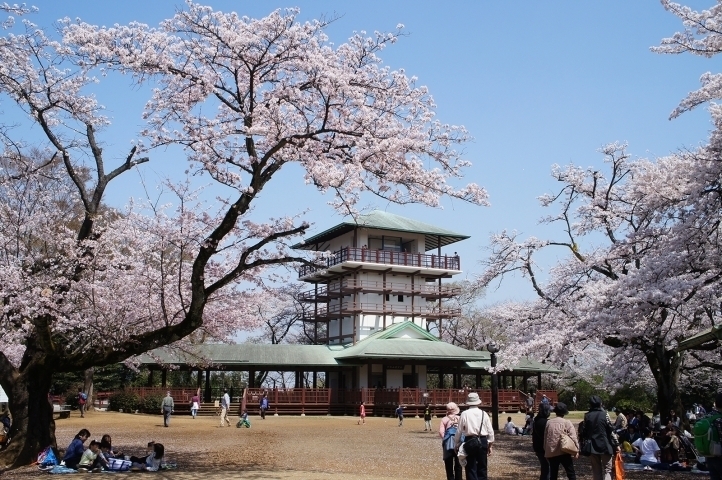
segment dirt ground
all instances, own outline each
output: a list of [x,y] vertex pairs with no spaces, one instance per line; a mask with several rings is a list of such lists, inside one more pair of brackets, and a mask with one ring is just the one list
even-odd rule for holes
[[[167,461],[177,464],[177,469],[155,474],[128,473],[113,475],[119,479],[149,474],[155,478],[188,480],[205,479],[346,479],[350,480],[373,479],[441,479],[445,477],[438,432],[424,432],[424,421],[419,418],[406,418],[402,428],[394,418],[369,417],[360,427],[354,417],[307,416],[267,417],[265,421],[256,416],[251,417],[252,429],[235,428],[236,417],[231,417],[233,427],[219,428],[219,417],[197,417],[173,415],[170,428],[163,428],[162,416],[90,411],[83,420],[74,411],[71,418],[56,421],[58,446],[63,450],[81,428],[89,428],[92,438],[99,439],[105,433],[111,434],[114,448],[130,455],[141,455],[148,441],[164,443]],[[489,461],[489,479],[532,480],[538,477],[538,462],[531,450],[531,437],[499,435],[496,440],[494,452]],[[688,478],[706,478],[688,473],[651,472],[629,472],[627,479]],[[0,475],[9,480],[46,476],[32,466]],[[588,460],[582,457],[575,464],[578,479],[591,479],[591,472]],[[516,425],[523,425],[523,415],[513,414]],[[433,419],[433,427],[438,429],[440,419]],[[505,423],[506,415],[499,422]]]

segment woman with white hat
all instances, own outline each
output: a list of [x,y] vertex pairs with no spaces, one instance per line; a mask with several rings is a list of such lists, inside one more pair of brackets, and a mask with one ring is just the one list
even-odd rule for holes
[[[446,405],[446,416],[440,421],[439,433],[440,437],[444,439],[448,431],[455,434],[458,429],[459,417],[460,410],[456,403],[451,402]],[[462,480],[462,468],[456,450],[442,449],[443,453],[443,458],[445,465],[446,476],[447,480]]]
[[467,462],[465,468],[467,480],[487,480],[487,456],[492,455],[492,445],[494,441],[494,431],[489,415],[477,407],[482,403],[477,392],[470,392],[467,397],[466,404],[470,407],[461,414],[456,439],[458,446],[462,433],[465,437],[464,446]]

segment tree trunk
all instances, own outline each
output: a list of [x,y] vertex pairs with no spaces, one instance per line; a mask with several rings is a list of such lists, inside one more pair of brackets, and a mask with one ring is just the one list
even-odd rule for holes
[[685,414],[684,408],[682,403],[678,386],[681,366],[683,362],[683,354],[671,350],[667,350],[663,344],[658,342],[650,349],[644,352],[649,364],[657,386],[657,404],[662,422],[668,417],[670,410],[674,410],[681,420],[683,428],[689,429],[689,424]]
[[23,372],[7,393],[9,400],[9,408],[13,420],[10,432],[11,441],[6,449],[0,453],[0,468],[12,469],[24,466],[36,461],[38,454],[49,445],[56,449],[55,426],[53,415],[53,408],[49,401],[48,396],[52,381],[52,372],[41,365],[35,368],[31,368]]
[[84,371],[84,387],[83,391],[87,393],[86,408],[86,413],[94,410],[94,408],[89,408],[94,405],[94,393],[93,389],[94,383],[93,379],[94,377],[94,367],[90,367]]

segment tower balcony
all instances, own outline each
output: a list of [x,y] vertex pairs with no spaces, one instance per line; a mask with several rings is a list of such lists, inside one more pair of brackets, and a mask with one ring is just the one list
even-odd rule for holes
[[424,318],[428,320],[435,320],[452,318],[461,316],[461,309],[453,307],[442,307],[440,310],[438,304],[432,305],[407,305],[391,302],[387,303],[341,302],[329,306],[321,305],[314,311],[303,312],[302,319],[306,322],[323,322],[359,314],[366,315],[384,315],[391,316]]
[[405,282],[362,281],[346,278],[339,280],[335,280],[326,285],[319,285],[316,289],[303,292],[299,294],[298,299],[305,302],[326,302],[331,299],[355,293],[371,293],[418,296],[428,300],[432,300],[455,297],[461,294],[461,288],[456,286],[450,286],[419,282],[412,284]]
[[350,269],[361,268],[368,270],[388,270],[391,265],[393,271],[401,273],[417,273],[421,275],[438,276],[450,276],[460,272],[460,258],[456,255],[431,255],[419,253],[401,252],[382,250],[370,250],[366,248],[347,247],[332,253],[328,258],[322,260],[316,265],[306,265],[299,268],[299,279],[307,281],[322,281],[336,276]]

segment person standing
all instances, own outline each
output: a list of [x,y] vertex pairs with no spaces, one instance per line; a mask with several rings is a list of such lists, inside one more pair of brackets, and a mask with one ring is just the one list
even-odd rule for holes
[[551,410],[548,405],[541,405],[536,418],[534,419],[531,433],[532,437],[532,447],[539,461],[541,470],[539,480],[549,480],[550,475],[549,462],[545,455],[544,441],[545,429]]
[[164,417],[164,426],[167,427],[169,426],[171,414],[174,412],[174,402],[170,391],[167,391],[166,397],[162,400],[161,407],[161,412]]
[[267,391],[264,391],[264,392],[259,402],[259,406],[261,418],[265,420],[266,411],[267,411],[269,407],[269,403]]
[[576,431],[571,421],[562,418],[569,413],[566,405],[562,402],[558,402],[553,410],[556,416],[548,421],[545,427],[544,441],[545,455],[549,462],[550,474],[550,480],[557,480],[560,465],[563,467],[569,480],[576,480],[576,476],[573,462],[573,458],[578,458],[579,454],[572,455],[561,450],[560,442],[563,434],[569,436],[579,451],[579,445]]
[[83,392],[82,388],[78,388],[78,392],[77,399],[78,404],[81,418],[84,418],[85,410],[86,412],[87,394]]
[[492,454],[492,445],[494,441],[494,431],[489,415],[478,407],[481,403],[478,393],[472,392],[467,395],[466,404],[470,407],[460,415],[459,426],[456,435],[456,441],[457,449],[460,445],[461,435],[465,435],[464,448],[466,455],[466,462],[465,471],[467,480],[487,480],[487,457]]
[[431,409],[430,405],[427,404],[425,407],[424,412],[425,431],[434,431],[432,430],[431,419],[432,415],[431,414]]
[[[443,449],[443,458],[445,466],[446,476],[447,480],[462,480],[462,468],[456,450]],[[446,405],[446,416],[441,420],[439,430],[439,435],[443,440],[447,434],[447,430],[458,429],[459,417],[459,408],[456,403],[451,402]]]
[[589,441],[591,448],[590,460],[592,469],[593,480],[611,480],[612,462],[613,454],[619,447],[619,442],[614,432],[615,428],[610,419],[607,413],[602,406],[602,401],[600,397],[594,395],[589,398],[589,410],[584,417],[584,442]]
[[534,407],[534,398],[532,394],[532,392],[529,392],[526,398],[526,407],[529,412],[529,410],[533,411]]
[[196,393],[191,399],[191,414],[194,420],[196,417],[199,409],[200,403],[200,398],[198,393]]
[[395,409],[395,413],[399,421],[398,426],[401,427],[403,426],[403,418],[404,420],[403,411],[403,406],[399,404],[396,410]]
[[228,414],[230,407],[230,397],[228,393],[228,388],[224,388],[224,393],[221,399],[221,410],[220,423],[220,427],[231,426],[231,422],[228,418]]
[[577,397],[575,393],[572,398],[573,406],[573,407],[576,412],[577,408]]
[[361,402],[359,409],[359,411],[360,417],[358,421],[358,425],[363,424],[361,423],[365,424],[366,411],[365,410],[365,403]]

